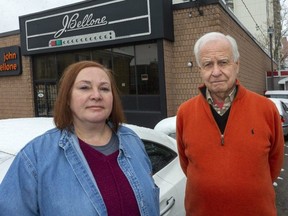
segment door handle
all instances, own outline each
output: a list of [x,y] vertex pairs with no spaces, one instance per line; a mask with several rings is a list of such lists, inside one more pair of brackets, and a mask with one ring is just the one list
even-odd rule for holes
[[170,197],[166,202],[166,207],[160,212],[160,216],[162,216],[166,213],[174,206],[175,202],[175,198],[174,197]]

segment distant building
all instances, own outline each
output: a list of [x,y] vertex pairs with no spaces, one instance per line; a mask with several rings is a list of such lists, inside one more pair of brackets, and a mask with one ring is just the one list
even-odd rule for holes
[[287,37],[282,37],[282,42],[281,40],[282,45],[281,54],[283,55],[281,55],[283,59],[283,64],[281,65],[281,69],[287,70],[288,68],[288,42]]
[[[280,0],[255,0],[251,1],[243,0],[222,0],[225,1],[227,6],[230,7],[233,12],[237,18],[244,26],[260,43],[265,50],[269,51],[269,37],[268,33],[269,27],[274,30],[273,35],[273,41],[274,39],[273,47],[281,47],[281,28],[282,30],[281,23],[281,15],[280,13],[281,9]],[[278,59],[278,53],[275,53],[275,59]]]
[[[255,0],[251,1],[245,0],[223,0],[226,4],[231,10],[237,18],[243,25],[255,38],[259,43],[262,48],[270,55],[271,50],[272,52],[272,57],[277,66],[273,67],[273,70],[278,70],[283,69],[285,64],[285,60],[282,55],[283,51],[282,50],[283,45],[281,44],[282,40],[282,36],[281,32],[282,28],[281,21],[281,9],[280,0]],[[271,83],[273,79],[273,75],[271,80],[267,79],[268,81],[268,88],[278,89],[279,87],[277,80],[278,78],[281,79],[281,76],[274,79],[273,86]]]

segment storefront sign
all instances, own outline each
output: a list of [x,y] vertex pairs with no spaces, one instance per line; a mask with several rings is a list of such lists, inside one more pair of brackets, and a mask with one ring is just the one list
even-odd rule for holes
[[172,0],[129,0],[98,0],[94,1],[83,2],[65,7],[20,17],[21,42],[22,54],[32,54],[67,50],[108,45],[138,41],[165,38],[173,41]]
[[6,47],[0,48],[0,76],[8,76],[17,75],[21,74],[22,70],[21,62],[20,47],[16,46],[12,46],[10,47]]

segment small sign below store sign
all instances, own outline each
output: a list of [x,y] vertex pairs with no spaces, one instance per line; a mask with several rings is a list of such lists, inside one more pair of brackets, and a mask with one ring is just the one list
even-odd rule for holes
[[4,47],[0,48],[0,76],[11,76],[20,75],[22,72],[21,60],[20,47],[18,46],[13,46],[9,47]]

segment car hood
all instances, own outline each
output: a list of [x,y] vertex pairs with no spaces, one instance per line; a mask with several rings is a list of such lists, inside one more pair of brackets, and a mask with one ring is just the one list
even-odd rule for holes
[[0,120],[0,135],[1,139],[0,144],[0,151],[13,155],[17,154],[28,142],[37,136],[54,127],[55,127],[53,120],[53,118],[41,117],[33,118],[22,118],[8,119],[4,119]]
[[[0,120],[0,134],[1,138],[0,147],[0,152],[11,155],[15,155],[31,140],[37,136],[41,135],[46,131],[55,127],[55,125],[52,117],[33,117],[31,118],[24,118],[6,119]],[[163,133],[154,131],[153,129],[138,126],[130,124],[123,124],[136,132],[141,139],[146,140],[150,140],[156,142],[164,143],[168,143],[169,147],[176,151],[176,146],[169,145],[169,142],[164,140],[171,139]]]

